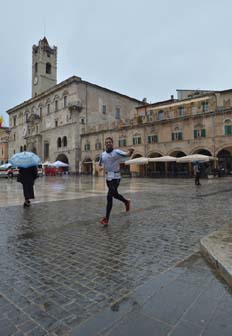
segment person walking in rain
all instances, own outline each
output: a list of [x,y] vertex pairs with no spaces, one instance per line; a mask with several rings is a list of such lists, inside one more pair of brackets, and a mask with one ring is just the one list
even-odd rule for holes
[[19,168],[19,174],[17,178],[17,181],[22,183],[24,196],[25,200],[23,205],[24,207],[25,208],[30,206],[30,199],[34,199],[34,182],[38,175],[37,174],[37,167],[35,166],[31,166],[33,167],[23,168]]
[[120,182],[121,177],[120,172],[120,162],[123,158],[131,156],[134,151],[134,148],[129,148],[127,152],[117,149],[113,149],[113,138],[107,137],[105,140],[105,146],[106,150],[101,154],[99,162],[99,169],[102,170],[104,169],[106,177],[106,182],[108,189],[107,200],[106,211],[106,215],[99,221],[103,226],[107,226],[109,221],[110,214],[113,204],[113,198],[117,199],[124,203],[127,213],[130,209],[130,200],[125,198],[120,194],[118,193],[118,189]]
[[200,169],[199,162],[196,162],[193,167],[194,174],[195,178],[195,185],[201,185],[200,182],[200,172],[201,174]]

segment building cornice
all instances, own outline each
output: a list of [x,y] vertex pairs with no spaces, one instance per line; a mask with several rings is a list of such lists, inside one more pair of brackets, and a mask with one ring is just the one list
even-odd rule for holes
[[90,82],[84,81],[79,77],[75,76],[72,76],[58,84],[49,89],[34,97],[29,99],[18,105],[6,111],[9,115],[10,114],[18,110],[38,101],[39,101],[44,98],[62,88],[73,83],[80,84],[84,84],[88,86],[90,86],[101,89],[107,92],[113,93],[120,96],[120,97],[124,97],[131,100],[136,102],[139,104],[143,104],[143,102],[135,98],[133,98],[115,91],[109,89]]
[[36,96],[27,100],[20,104],[6,111],[9,115],[10,114],[22,108],[27,106],[29,104],[39,101],[43,98],[45,98],[49,95],[61,88],[71,84],[75,82],[81,82],[81,78],[76,76],[73,76],[47,90]]
[[113,93],[120,96],[131,100],[136,102],[140,104],[144,104],[144,102],[135,98],[131,97],[126,95],[110,89],[103,87],[93,83],[91,83],[87,81],[82,81],[80,82],[90,86],[101,89],[107,92],[112,93]]
[[201,95],[200,97],[190,97],[185,99],[179,100],[175,99],[167,101],[164,101],[156,103],[148,104],[141,106],[136,107],[137,110],[144,108],[149,108],[149,109],[153,108],[153,109],[161,107],[162,108],[166,108],[176,106],[180,106],[186,103],[192,103],[200,101],[204,101],[204,100],[212,98],[214,95],[214,93],[210,94]]

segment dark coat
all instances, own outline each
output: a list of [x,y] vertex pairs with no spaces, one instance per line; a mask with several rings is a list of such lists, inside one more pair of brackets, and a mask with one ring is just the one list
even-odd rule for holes
[[37,167],[33,166],[35,167],[23,168],[19,168],[19,178],[18,180],[23,184],[34,184],[34,181],[37,177]]
[[34,187],[34,181],[37,177],[37,167],[30,167],[28,168],[20,168],[19,170],[19,174],[17,180],[17,181],[22,183],[23,187],[23,190],[25,199],[34,199],[34,190],[33,185]]

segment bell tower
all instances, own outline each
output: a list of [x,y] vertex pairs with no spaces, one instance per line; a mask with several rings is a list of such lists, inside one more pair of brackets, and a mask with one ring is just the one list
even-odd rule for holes
[[33,45],[32,50],[32,98],[47,90],[57,84],[57,46],[50,47],[45,36],[42,40],[40,40],[38,45]]

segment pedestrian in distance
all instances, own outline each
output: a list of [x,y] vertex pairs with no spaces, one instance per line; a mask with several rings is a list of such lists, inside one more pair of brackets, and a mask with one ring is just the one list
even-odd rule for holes
[[19,168],[19,174],[17,178],[17,181],[21,183],[22,183],[23,188],[23,192],[25,200],[23,206],[25,207],[23,208],[30,207],[30,199],[34,199],[35,198],[34,193],[34,182],[38,175],[37,168],[36,166],[31,166],[33,167],[23,168]]
[[194,174],[195,178],[195,185],[201,185],[200,182],[200,174],[201,174],[199,162],[196,162],[193,167]]
[[104,170],[105,172],[106,182],[108,189],[107,197],[106,214],[100,221],[103,226],[107,226],[108,224],[113,204],[113,198],[117,199],[125,204],[126,213],[130,210],[130,200],[125,198],[120,194],[118,193],[118,189],[120,182],[121,178],[120,171],[120,163],[124,157],[130,157],[134,151],[134,148],[129,148],[127,152],[118,149],[114,149],[113,142],[113,138],[108,136],[105,140],[105,151],[101,154],[99,162],[99,170]]

